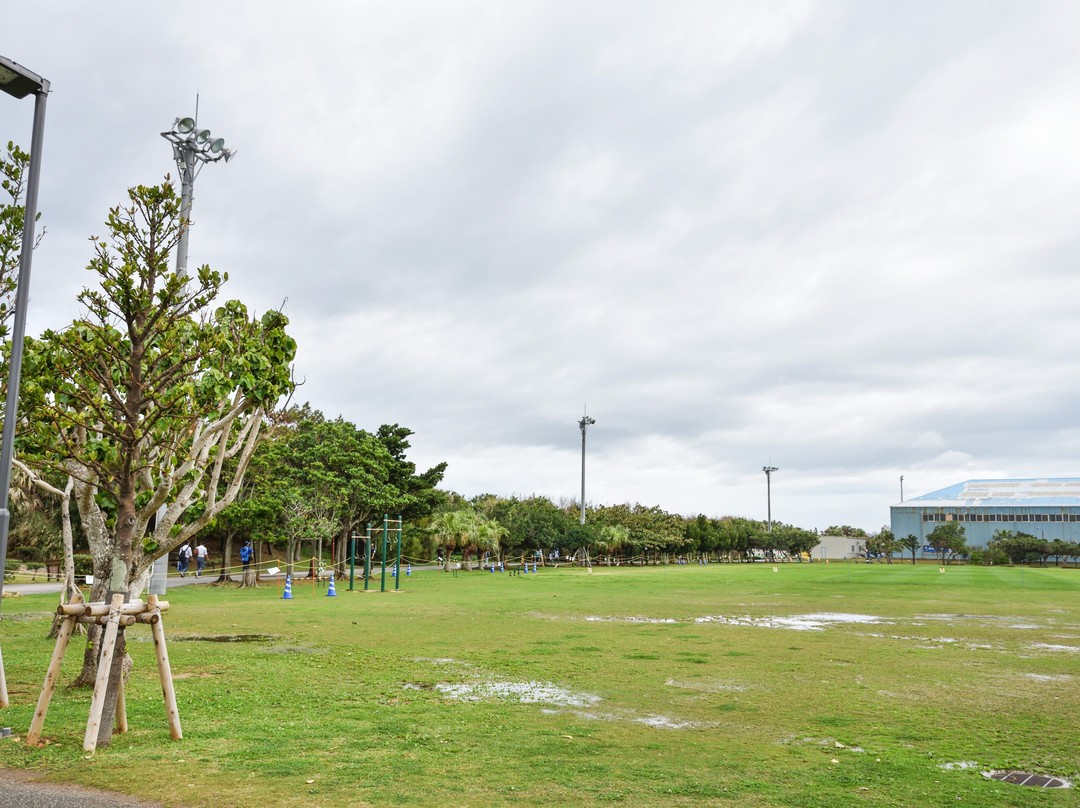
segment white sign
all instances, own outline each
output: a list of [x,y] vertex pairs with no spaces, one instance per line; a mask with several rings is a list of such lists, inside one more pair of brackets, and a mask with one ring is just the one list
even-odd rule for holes
[[276,567],[266,569],[265,574],[268,575],[277,575],[280,571],[280,569]]

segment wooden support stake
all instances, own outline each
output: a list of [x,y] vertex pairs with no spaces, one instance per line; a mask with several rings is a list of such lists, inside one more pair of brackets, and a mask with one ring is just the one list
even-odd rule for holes
[[0,708],[7,708],[10,704],[6,682],[6,675],[4,670],[4,666],[2,652],[0,652]]
[[26,740],[27,744],[33,746],[37,744],[40,738],[45,718],[59,674],[64,655],[75,625],[75,618],[70,616],[65,618],[58,633],[56,645]]
[[[161,619],[156,619],[151,625],[163,695],[165,703],[170,733],[173,740],[180,740],[183,738],[165,639],[164,628]],[[151,616],[157,616],[158,602],[156,595],[151,594],[147,597]]]
[[110,606],[110,619],[105,630],[98,665],[98,674],[94,689],[91,709],[84,741],[84,751],[92,753],[96,749],[99,727],[101,721],[119,626],[120,608],[123,602],[123,594],[114,594]]

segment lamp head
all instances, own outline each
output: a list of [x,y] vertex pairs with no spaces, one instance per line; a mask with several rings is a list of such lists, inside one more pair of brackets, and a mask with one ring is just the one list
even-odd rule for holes
[[174,125],[174,128],[177,133],[184,135],[191,133],[195,127],[195,122],[193,118],[189,117],[177,119]]
[[210,130],[206,129],[200,130],[195,134],[195,139],[196,143],[200,145],[204,144],[210,140],[211,134]]
[[221,153],[224,148],[224,138],[216,138],[210,142],[209,147],[210,152],[215,155]]
[[0,90],[16,98],[21,99],[33,93],[49,90],[49,82],[38,75],[15,62],[0,55]]

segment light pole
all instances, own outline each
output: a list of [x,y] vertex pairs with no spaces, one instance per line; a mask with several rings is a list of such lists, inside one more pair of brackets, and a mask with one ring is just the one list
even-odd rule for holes
[[[2,436],[0,440],[0,599],[2,594],[9,531],[10,513],[8,508],[15,426],[16,424],[26,317],[31,276],[31,267],[37,211],[37,204],[46,104],[50,83],[42,77],[0,55],[0,90],[18,99],[35,94],[35,108],[33,120],[19,272],[14,310],[14,321]],[[9,702],[2,660],[0,655],[0,707],[7,707]]]
[[[172,130],[160,134],[172,144],[181,184],[181,215],[183,226],[177,247],[176,271],[179,276],[187,278],[188,245],[194,180],[205,163],[221,160],[230,161],[236,152],[224,147],[224,138],[212,138],[210,130],[197,128],[197,103],[196,118],[188,117],[175,119]],[[156,560],[153,569],[149,592],[156,594],[165,594],[167,583],[168,559],[167,555]],[[156,516],[156,523],[160,523],[164,518],[167,506],[162,505]]]
[[904,500],[903,483],[904,479],[904,475],[900,475],[899,481],[900,483],[900,501],[903,502]]
[[177,275],[187,276],[188,239],[193,193],[194,180],[204,164],[221,160],[228,162],[235,156],[236,151],[225,148],[223,138],[213,138],[209,129],[198,129],[197,118],[185,117],[176,119],[171,130],[160,134],[172,144],[181,184],[181,217],[183,221],[183,229],[178,243],[176,269]]
[[585,500],[585,462],[586,434],[588,426],[595,424],[596,420],[586,415],[578,422],[582,436],[582,452],[581,475],[581,504],[580,523],[584,526],[586,509]]
[[776,467],[766,466],[761,469],[766,474],[767,482],[767,496],[768,532],[772,533],[771,506],[771,473],[780,470]]

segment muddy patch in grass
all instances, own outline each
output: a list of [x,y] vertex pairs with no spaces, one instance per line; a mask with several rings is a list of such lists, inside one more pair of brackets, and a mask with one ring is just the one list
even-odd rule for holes
[[248,634],[227,634],[213,635],[179,634],[168,638],[174,642],[207,642],[226,643],[271,642],[280,638],[278,635],[250,633]]

